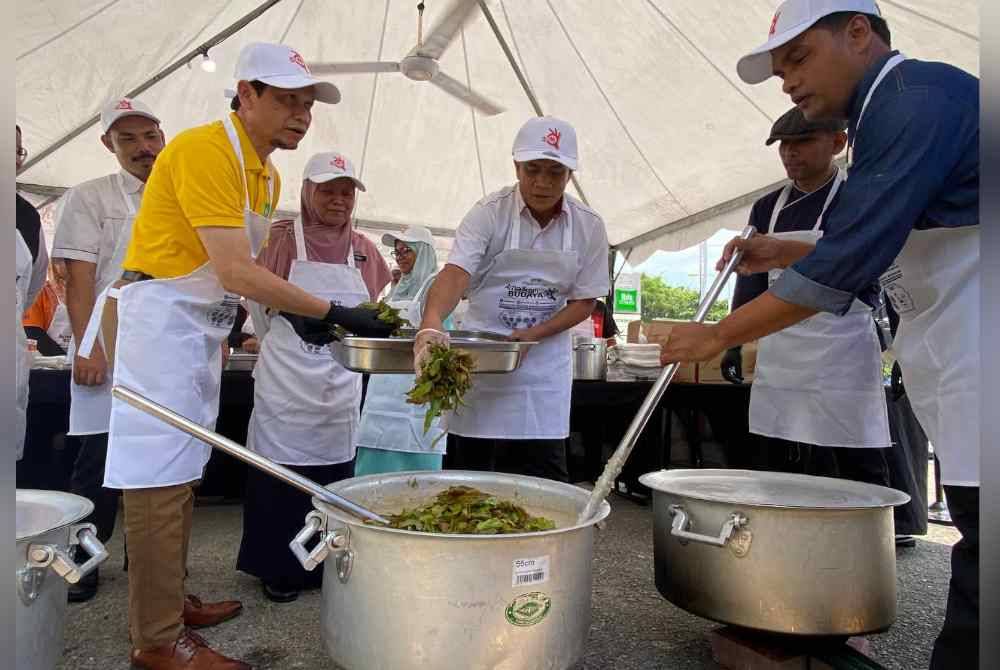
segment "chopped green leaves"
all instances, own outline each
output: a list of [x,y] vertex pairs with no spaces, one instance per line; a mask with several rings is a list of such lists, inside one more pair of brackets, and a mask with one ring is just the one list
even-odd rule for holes
[[445,411],[453,411],[463,405],[462,399],[471,386],[474,363],[473,358],[468,353],[436,344],[430,344],[429,357],[423,365],[420,375],[416,379],[414,387],[407,393],[407,402],[418,405],[429,405],[424,420],[424,434],[428,432],[434,420]]
[[535,532],[555,529],[555,523],[548,518],[531,516],[526,510],[510,501],[502,499],[468,486],[453,486],[438,494],[431,503],[410,510],[406,509],[395,515],[388,515],[389,527],[420,532],[454,534],[501,534]]

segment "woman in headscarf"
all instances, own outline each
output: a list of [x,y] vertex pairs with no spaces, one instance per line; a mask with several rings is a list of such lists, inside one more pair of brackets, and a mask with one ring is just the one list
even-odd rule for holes
[[[362,375],[348,371],[335,362],[327,346],[309,344],[299,337],[284,316],[271,315],[253,374],[255,380],[254,407],[249,424],[247,442],[248,448],[323,485],[352,476],[362,388]],[[339,153],[320,153],[309,159],[303,176],[300,216],[293,221],[279,221],[272,226],[268,243],[257,261],[276,274],[318,296],[349,306],[375,300],[390,279],[390,272],[375,243],[353,230],[351,223],[357,189],[365,190],[350,161]],[[236,568],[260,578],[266,597],[280,603],[296,599],[301,589],[321,586],[322,570],[305,571],[287,547],[312,507],[309,495],[253,468],[248,470],[243,536]]]
[[[427,407],[407,403],[406,394],[414,386],[415,376],[402,374],[388,374],[370,376],[359,432],[355,477],[369,474],[418,470],[440,470],[447,440],[439,417],[425,434],[423,428]],[[430,284],[439,269],[431,232],[425,228],[412,226],[400,234],[383,236],[383,244],[394,247],[393,254],[401,271],[401,279],[387,297],[388,304],[402,310],[402,314],[414,326],[420,323],[422,309]]]

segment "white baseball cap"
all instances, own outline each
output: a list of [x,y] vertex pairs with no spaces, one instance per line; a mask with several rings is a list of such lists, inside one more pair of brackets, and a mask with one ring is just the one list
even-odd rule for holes
[[[295,50],[285,45],[259,42],[255,42],[246,45],[241,49],[234,74],[236,81],[260,81],[270,86],[286,89],[293,89],[314,86],[316,101],[335,105],[341,98],[339,90],[334,84],[314,78],[302,56]],[[236,97],[236,91],[228,88],[225,93],[228,98]]]
[[161,123],[159,118],[155,116],[149,107],[140,101],[124,97],[110,102],[103,107],[100,114],[100,120],[103,131],[105,134],[118,119],[129,116],[139,116],[147,118],[158,124]]
[[364,184],[357,178],[353,164],[346,156],[337,152],[326,152],[313,155],[307,163],[303,172],[303,179],[319,184],[343,177],[350,178],[362,193],[366,191]]
[[771,23],[768,40],[762,45],[740,59],[737,65],[738,74],[743,81],[749,84],[760,83],[773,76],[771,51],[789,42],[803,33],[824,17],[838,12],[851,12],[882,17],[875,0],[787,0],[778,7]]
[[406,243],[415,242],[419,242],[427,244],[433,247],[434,243],[433,236],[430,230],[424,227],[418,226],[410,226],[398,234],[388,233],[384,234],[382,238],[382,242],[385,246],[394,247],[397,240]]
[[574,129],[568,122],[549,116],[533,118],[526,122],[518,132],[513,145],[513,158],[515,162],[524,162],[543,159],[553,160],[575,171],[578,166],[577,136]]

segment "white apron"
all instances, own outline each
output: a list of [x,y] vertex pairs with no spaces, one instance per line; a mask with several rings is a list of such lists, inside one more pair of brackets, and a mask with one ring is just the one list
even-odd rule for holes
[[[253,373],[255,381],[254,404],[248,430],[248,447],[266,458],[286,465],[328,465],[348,462],[354,458],[362,391],[362,375],[347,370],[334,360],[329,347],[308,344],[299,337],[286,319],[277,317],[272,320]],[[316,296],[350,307],[369,301],[369,292],[355,263],[353,246],[349,249],[346,265],[308,260],[301,220],[297,218],[294,223],[296,258],[291,265],[288,281]]]
[[[441,417],[435,419],[425,435],[424,426],[427,406],[408,403],[406,399],[407,392],[414,387],[415,375],[399,374],[385,374],[370,376],[357,442],[358,446],[401,452],[443,454],[446,450],[445,430]],[[389,305],[402,311],[402,315],[413,324],[420,324],[422,317],[422,300],[437,274],[427,279],[412,300],[390,301]]]
[[33,269],[33,261],[31,253],[20,232],[16,230],[15,291],[15,317],[14,321],[15,333],[15,392],[16,396],[15,409],[15,425],[14,448],[16,460],[20,460],[23,454],[26,426],[26,415],[29,391],[29,381],[32,355],[28,348],[27,339],[23,324],[23,313],[27,308],[26,301]]
[[[870,307],[856,298],[845,316],[822,313],[761,339],[749,404],[749,428],[751,433],[802,443],[830,447],[886,448],[891,445],[881,367],[881,352]],[[775,233],[775,226],[789,196],[791,184],[784,188],[772,212],[768,234],[776,238],[794,240],[815,245],[822,235],[823,218],[840,187],[845,175],[839,170],[813,230]],[[778,269],[769,271],[769,285],[774,283],[783,271]]]
[[[903,382],[915,414],[941,463],[942,484],[957,486],[980,486],[980,414],[980,278],[979,263],[980,231],[978,226],[912,230],[894,263],[881,277],[882,286],[901,320],[892,347],[902,370]],[[906,58],[899,54],[888,61],[863,102],[858,127],[874,91],[885,76]]]
[[[67,358],[71,363],[76,353],[84,357],[89,357],[96,338],[100,338],[103,351],[103,337],[101,333],[101,323],[105,303],[113,283],[121,277],[124,259],[131,237],[132,226],[137,212],[131,197],[127,193],[123,176],[118,173],[116,181],[128,214],[115,242],[112,260],[106,267],[105,274],[97,279],[95,288],[97,295],[88,325],[78,351],[72,341],[67,353]],[[109,369],[104,384],[97,386],[81,386],[71,379],[70,386],[71,399],[68,435],[90,435],[108,433],[111,410],[111,383],[113,371]]]
[[[531,349],[521,367],[510,374],[482,374],[473,376],[473,384],[464,399],[466,405],[448,417],[448,432],[465,437],[521,440],[566,438],[569,433],[570,398],[572,389],[572,355],[571,332],[567,330],[542,341]],[[482,282],[468,298],[469,306],[462,329],[508,334],[515,329],[524,329],[549,320],[565,306],[577,273],[577,253],[572,250],[573,220],[570,214],[563,230],[562,251],[519,249],[521,223],[519,211],[514,211],[506,247],[492,261]]]
[[[222,346],[233,325],[240,296],[226,293],[209,261],[186,276],[167,279],[155,279],[130,283],[118,289],[118,329],[115,358],[114,381],[210,429],[217,420],[222,368]],[[160,487],[188,483],[201,478],[212,448],[119,399],[113,399],[104,486],[123,489]],[[257,255],[267,236],[271,221],[251,210],[241,146],[231,119],[225,117],[224,125],[239,162],[247,199],[243,217],[252,255]],[[270,203],[275,202],[272,184]]]

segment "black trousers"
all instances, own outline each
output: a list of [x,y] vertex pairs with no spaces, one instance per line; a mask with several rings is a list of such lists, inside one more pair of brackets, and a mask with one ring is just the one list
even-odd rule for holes
[[567,448],[565,439],[550,440],[546,439],[519,440],[473,438],[449,434],[447,449],[443,462],[444,469],[499,472],[532,476],[564,482],[569,482],[567,466]]
[[756,469],[840,478],[889,487],[889,470],[884,448],[847,448],[812,445],[756,435],[758,442],[758,449],[753,463]]
[[76,437],[80,446],[73,468],[70,483],[70,492],[88,499],[94,504],[94,511],[83,522],[92,523],[96,526],[98,539],[103,543],[109,542],[114,530],[121,492],[117,489],[104,488],[103,484],[108,445],[108,433]]
[[[321,587],[323,570],[320,566],[312,571],[306,571],[288,547],[289,543],[304,525],[305,517],[313,508],[309,495],[255,468],[247,468],[247,474],[243,521],[243,533],[236,566],[238,570],[259,578],[264,582],[282,590],[301,590]],[[343,464],[307,466],[287,465],[291,470],[323,485],[354,476],[354,460]]]
[[945,486],[945,495],[952,520],[963,537],[952,548],[951,563],[952,572],[950,581],[945,620],[941,631],[935,643],[930,666],[931,670],[979,669],[979,487],[967,487]]

